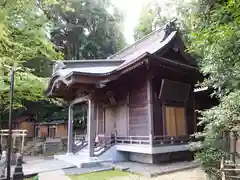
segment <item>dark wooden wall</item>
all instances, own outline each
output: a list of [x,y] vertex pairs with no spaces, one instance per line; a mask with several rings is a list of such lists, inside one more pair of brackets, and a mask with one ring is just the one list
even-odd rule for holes
[[163,135],[163,128],[164,130],[163,124],[162,103],[160,99],[158,98],[159,94],[159,92],[161,85],[161,80],[157,79],[154,78],[153,81],[153,113],[153,120],[154,130],[154,134],[155,136],[159,136]]
[[193,89],[192,87],[192,91],[190,91],[189,97],[187,102],[186,103],[186,109],[187,131],[188,134],[193,134],[196,130],[196,122],[195,107],[194,94]]
[[146,77],[140,79],[136,82],[130,87],[129,98],[129,132],[130,136],[144,136],[148,135],[148,111],[147,92],[147,86]]
[[104,122],[104,117],[105,119],[104,114],[104,109],[103,104],[98,103],[97,106],[97,115],[98,125],[97,130],[98,134],[104,134],[105,130],[104,125],[105,127]]
[[[112,106],[109,101],[101,102],[98,103],[98,108],[97,112],[98,124],[97,131],[98,129],[98,134],[105,134],[105,119],[104,108],[109,107],[114,109],[114,106],[123,106],[127,108],[128,114],[127,112],[128,134],[130,136],[149,136],[148,121],[148,108],[147,93],[146,68],[141,68],[136,71],[128,74],[129,75],[124,76],[108,85],[104,91],[106,92],[110,90],[112,91],[116,100],[117,104]],[[127,122],[122,121],[125,123]]]
[[[128,127],[128,135],[133,136],[149,136],[149,122],[148,109],[147,86],[147,69],[140,69],[136,72],[130,73],[126,76],[119,79],[108,86],[109,90],[113,91],[118,105],[120,104],[124,106],[128,107],[127,119]],[[153,98],[153,130],[155,136],[165,135],[165,124],[164,119],[165,117],[164,112],[164,108],[165,98],[163,103],[159,96],[162,80],[164,78],[171,80],[176,81],[187,83],[186,75],[182,75],[177,73],[170,73],[165,69],[164,73],[158,69],[157,73],[161,72],[162,76],[160,75],[153,78],[152,92]],[[188,97],[188,101],[184,103],[180,103],[180,106],[185,106],[185,111],[187,126],[186,132],[192,134],[195,129],[195,110],[193,101],[194,95],[191,88],[191,90]],[[105,121],[104,108],[101,104],[98,108],[98,133],[102,135],[105,131],[104,127]],[[167,102],[171,105],[177,102]],[[181,92],[181,91],[176,90],[176,93]]]

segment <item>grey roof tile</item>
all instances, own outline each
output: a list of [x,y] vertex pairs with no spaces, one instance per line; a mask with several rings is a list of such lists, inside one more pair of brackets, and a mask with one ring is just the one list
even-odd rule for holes
[[66,77],[74,73],[79,73],[91,75],[103,75],[110,74],[115,71],[117,71],[123,68],[136,61],[140,57],[147,53],[153,54],[158,51],[165,47],[169,42],[175,38],[177,32],[172,23],[171,22],[153,32],[129,46],[114,54],[107,59],[95,60],[79,60],[61,61],[57,62],[54,66],[53,75],[51,76],[61,76]]

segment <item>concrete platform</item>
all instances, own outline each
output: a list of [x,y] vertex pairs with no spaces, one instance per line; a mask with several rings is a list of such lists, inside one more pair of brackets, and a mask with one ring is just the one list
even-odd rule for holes
[[65,175],[77,175],[89,173],[95,172],[106,171],[112,170],[114,169],[113,167],[108,165],[109,166],[103,165],[101,163],[101,165],[97,167],[85,168],[76,168],[64,169],[63,171]]
[[59,160],[54,160],[54,159],[52,160],[45,160],[41,161],[41,160],[24,164],[23,165],[23,171],[25,176],[31,175],[32,174],[36,174],[44,172],[54,171],[55,170],[71,168],[76,167],[74,164]]
[[41,173],[38,174],[39,178],[39,180],[51,180],[55,179],[60,180],[72,180],[67,176],[66,176],[62,170],[58,170],[54,171]]
[[[199,165],[198,163],[189,161],[183,162],[175,162],[163,164],[156,165],[154,164],[149,164],[134,162],[129,162],[123,162],[113,163],[112,166],[123,171],[132,172],[130,173],[135,173],[150,177],[154,177],[165,174],[181,171],[198,167]],[[104,163],[105,165],[109,165],[108,163]]]
[[[24,178],[29,178],[35,176],[40,173],[51,172],[51,171],[62,170],[70,168],[76,168],[76,166],[71,163],[68,163],[64,161],[51,159],[50,158],[40,157],[32,157],[30,158],[24,158],[26,162],[22,165],[24,176]],[[15,166],[11,166],[11,177],[14,170]],[[4,178],[2,179],[4,180]]]
[[102,162],[106,162],[104,160],[100,160],[96,157],[91,157],[85,156],[78,154],[75,154],[71,155],[56,155],[55,154],[54,159],[63,161],[69,163],[73,164],[74,165],[79,168],[88,168],[100,166],[101,161]]

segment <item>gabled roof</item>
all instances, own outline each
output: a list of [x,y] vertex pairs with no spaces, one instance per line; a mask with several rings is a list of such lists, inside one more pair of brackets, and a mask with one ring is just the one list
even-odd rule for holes
[[147,53],[153,54],[159,51],[163,48],[173,40],[177,34],[177,31],[171,21],[170,23],[160,28],[139,40],[133,44],[125,48],[114,54],[106,59],[92,60],[77,60],[59,61],[54,65],[62,68],[56,68],[52,76],[58,75],[63,76],[67,76],[74,72],[79,72],[83,74],[96,75],[105,75],[120,69],[124,67],[140,57]]
[[[178,33],[173,22],[171,22],[153,32],[131,45],[114,54],[106,59],[102,60],[89,60],[59,61],[55,64],[52,77],[48,86],[47,91],[51,91],[53,85],[54,87],[54,82],[63,81],[68,78],[74,74],[86,76],[94,76],[105,77],[110,75],[115,74],[133,66],[136,64],[141,62],[142,60],[150,55],[154,55],[158,52],[162,50],[168,45],[176,38]],[[172,61],[166,63],[172,63],[176,65],[177,62]],[[189,64],[189,68],[196,68],[191,66],[195,63]],[[179,66],[188,66],[186,63],[186,65],[179,63]]]
[[107,60],[103,59],[105,60],[73,60],[61,61],[57,61],[54,66],[52,77],[57,75],[62,76],[66,76],[72,73],[73,72],[78,72],[94,74],[105,74],[110,72],[119,67],[124,61],[125,60]]
[[29,119],[31,117],[29,116],[21,116],[19,117],[18,117],[14,120],[12,122],[20,123],[25,121]]
[[156,51],[157,50],[158,50],[166,44],[176,35],[177,31],[174,29],[170,32],[169,33],[168,29],[173,27],[169,27],[169,24],[167,24],[162,27],[156,30],[144,37],[137,41],[133,44],[127,47],[108,57],[108,59],[123,59],[128,60],[134,58],[132,57],[137,57],[145,52],[147,52],[151,53]]

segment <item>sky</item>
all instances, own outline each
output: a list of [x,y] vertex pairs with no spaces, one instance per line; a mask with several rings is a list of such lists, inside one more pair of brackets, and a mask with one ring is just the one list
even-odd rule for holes
[[144,4],[150,0],[111,0],[112,3],[123,13],[124,17],[124,35],[128,44],[132,44],[134,41],[133,32],[134,34],[134,29],[136,26],[138,22],[140,14],[141,9]]
[[[157,2],[157,3],[161,8],[161,14],[164,15],[170,19],[175,19],[178,15],[178,13],[176,7],[186,8],[184,9],[186,10],[190,8],[190,10],[196,10],[198,6],[194,6],[194,3],[193,2],[197,3],[199,1],[197,0],[110,0],[112,3],[114,5],[123,13],[124,17],[124,35],[126,40],[128,44],[132,44],[134,42],[134,38],[133,36],[134,32],[134,28],[135,28],[139,20],[140,14],[140,12],[143,6],[149,2]],[[189,4],[193,3],[192,5]]]

